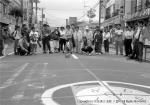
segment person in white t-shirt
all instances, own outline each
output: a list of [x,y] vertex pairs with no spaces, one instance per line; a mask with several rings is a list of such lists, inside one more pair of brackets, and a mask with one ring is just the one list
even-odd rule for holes
[[116,51],[116,55],[118,55],[118,49],[120,49],[120,55],[123,55],[123,30],[121,29],[121,25],[118,25],[116,30],[115,31],[115,41]]
[[39,35],[37,31],[36,33],[35,27],[32,27],[30,34],[29,33],[30,38],[31,50],[31,54],[36,54],[37,50],[37,46],[38,42],[37,43]]
[[104,45],[105,53],[109,53],[109,48],[110,38],[110,36],[111,38],[110,33],[108,29],[105,29],[105,33],[104,31],[103,36]]
[[130,56],[132,53],[132,46],[131,46],[134,32],[131,28],[132,27],[127,26],[129,27],[126,27],[126,29],[124,33],[124,37],[125,37],[124,41],[125,49],[125,56]]

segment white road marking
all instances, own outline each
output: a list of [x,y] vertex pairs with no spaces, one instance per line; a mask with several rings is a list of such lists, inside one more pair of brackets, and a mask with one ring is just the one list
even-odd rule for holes
[[116,96],[116,99],[120,101],[122,104],[122,105],[126,105],[126,103],[122,101],[122,99],[118,96],[116,95],[114,91],[113,91],[109,85],[110,84],[105,83],[98,77],[89,69],[82,63],[80,61],[80,64],[84,69],[86,71],[93,77],[98,81],[100,82],[98,82],[100,86],[102,86],[107,89],[110,93],[112,93],[115,98]]
[[7,56],[7,55],[11,55],[15,53],[13,52],[10,53],[1,57],[0,58],[1,59]]
[[75,59],[79,59],[76,55],[72,54],[72,57]]
[[[57,91],[58,90],[65,88],[74,86],[75,85],[80,85],[94,83],[99,83],[99,81],[83,81],[85,82],[81,82],[66,84],[58,86],[55,87],[47,90],[42,94],[41,99],[43,104],[46,105],[60,105],[58,103],[53,100],[53,93]],[[114,83],[119,84],[130,85],[139,87],[144,88],[150,89],[150,86],[148,86],[136,84],[123,82],[113,81],[103,81],[103,82],[108,84],[109,83]]]
[[[25,96],[24,97],[25,90],[27,87],[27,85],[25,84],[21,86],[18,90],[14,96],[12,97],[12,101],[14,98],[13,97],[14,97],[17,96],[22,96],[23,98],[19,98],[18,101],[19,101],[24,98]],[[30,73],[29,71],[27,75],[26,75],[24,80],[22,81],[27,81],[31,80],[32,76],[35,72],[36,69],[35,69],[38,65],[39,64],[35,64],[30,71]]]
[[[16,70],[18,70],[13,76],[10,78],[0,87],[0,89],[2,89],[7,87],[10,85],[14,82],[14,81],[25,69],[28,66],[29,63],[25,63],[24,65],[21,66],[21,67],[19,67]],[[19,70],[18,70],[19,69]]]

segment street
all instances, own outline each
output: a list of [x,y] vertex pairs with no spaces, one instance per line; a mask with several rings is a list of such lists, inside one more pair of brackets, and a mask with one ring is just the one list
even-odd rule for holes
[[[104,55],[90,56],[74,54],[69,58],[65,58],[64,54],[58,53],[60,54],[40,54],[32,56],[19,56],[11,55],[7,56],[0,60],[0,105],[90,105],[88,104],[81,104],[78,100],[82,101],[86,99],[86,101],[88,96],[79,97],[81,90],[86,91],[81,95],[87,95],[91,94],[85,93],[90,88],[93,92],[99,90],[95,89],[98,87],[113,96],[105,97],[105,100],[101,100],[101,103],[95,105],[135,105],[139,104],[132,103],[128,104],[128,102],[119,102],[113,100],[118,100],[123,99],[130,100],[136,100],[134,99],[140,100],[142,96],[143,101],[141,101],[140,105],[150,105],[150,67],[149,63],[141,63],[130,60],[128,60],[121,56],[111,55]],[[125,90],[126,90],[133,95],[127,97]],[[90,100],[91,99],[99,97],[100,96],[91,96]],[[98,94],[105,95],[102,91]],[[107,98],[111,102],[105,102]],[[90,93],[95,94],[96,93]]]

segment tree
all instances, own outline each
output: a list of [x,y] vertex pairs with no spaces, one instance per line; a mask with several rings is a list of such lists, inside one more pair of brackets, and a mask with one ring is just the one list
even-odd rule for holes
[[10,15],[15,17],[16,19],[16,25],[18,25],[19,17],[23,17],[23,13],[21,9],[22,8],[14,7],[10,10],[9,15]]

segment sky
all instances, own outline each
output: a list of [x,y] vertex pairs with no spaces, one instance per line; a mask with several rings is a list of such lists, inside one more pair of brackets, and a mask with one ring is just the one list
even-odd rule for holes
[[[38,7],[43,8],[44,8],[44,12],[46,17],[46,19],[50,25],[51,26],[61,26],[65,25],[66,21],[64,21],[70,17],[76,17],[81,21],[85,20],[85,22],[88,18],[86,16],[84,17],[81,16],[83,16],[86,10],[90,9],[89,8],[94,6],[98,1],[99,0],[40,0],[40,4],[39,2]],[[98,16],[96,15],[95,19],[93,20],[96,20]],[[84,7],[84,3],[86,6],[88,7]],[[39,13],[39,15],[41,14],[41,10]],[[95,12],[98,13],[98,11]],[[80,19],[80,17],[82,17],[82,18]],[[39,18],[40,21],[40,16]]]

